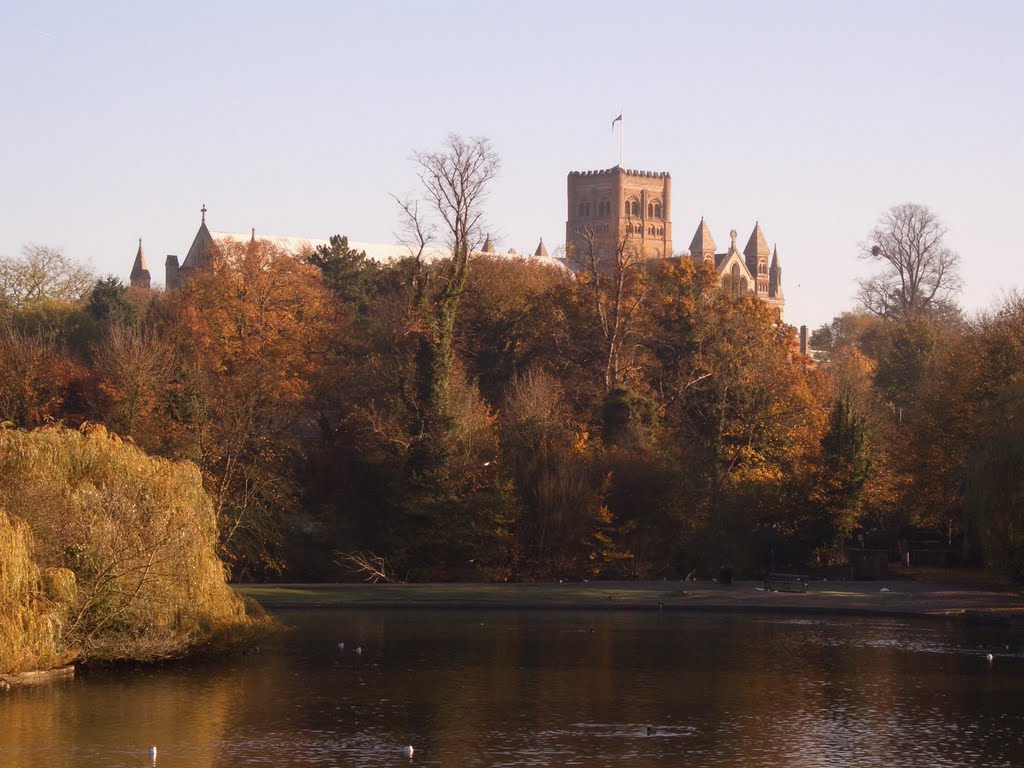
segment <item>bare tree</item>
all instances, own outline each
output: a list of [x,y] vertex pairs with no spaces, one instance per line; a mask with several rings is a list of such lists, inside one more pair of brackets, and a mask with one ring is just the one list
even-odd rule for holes
[[[483,213],[482,206],[489,184],[497,174],[500,162],[489,141],[482,138],[466,139],[454,133],[449,135],[445,147],[438,152],[415,152],[414,157],[419,166],[419,176],[425,188],[426,200],[438,215],[451,252],[451,258],[441,265],[434,284],[429,283],[422,275],[418,276],[417,290],[419,347],[417,355],[417,395],[421,433],[425,435],[448,422],[449,397],[448,382],[452,367],[452,344],[457,310],[465,284],[473,245],[481,239]],[[420,211],[414,204],[399,202],[421,254],[432,229],[422,222]]]
[[649,286],[644,257],[639,247],[625,234],[613,243],[588,229],[581,233],[582,248],[569,255],[587,277],[595,313],[604,340],[605,362],[605,389],[607,393],[620,386],[622,374],[630,365],[624,353],[647,294]]
[[36,244],[23,246],[20,259],[0,257],[0,296],[15,307],[21,307],[34,302],[47,300],[73,302],[82,301],[89,293],[96,279],[95,274],[88,268],[69,259],[58,249]]
[[859,300],[866,309],[880,316],[896,319],[911,318],[933,309],[949,304],[962,285],[958,272],[959,256],[944,244],[947,229],[929,207],[920,204],[906,203],[891,208],[883,215],[862,246],[861,259],[883,265],[883,270],[873,277],[860,281]]

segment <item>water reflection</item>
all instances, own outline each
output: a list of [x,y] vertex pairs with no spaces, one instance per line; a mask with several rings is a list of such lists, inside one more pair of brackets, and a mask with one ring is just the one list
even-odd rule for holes
[[[400,749],[414,744],[413,766],[674,766],[695,762],[725,766],[1006,766],[1024,762],[1024,665],[1018,641],[1001,631],[898,620],[861,620],[654,613],[307,611],[281,614],[296,630],[259,654],[152,670],[88,675],[65,685],[16,692],[0,699],[0,767],[149,766],[149,745],[159,745],[158,768],[241,766],[408,766]],[[983,657],[991,648],[998,658],[990,666]]]

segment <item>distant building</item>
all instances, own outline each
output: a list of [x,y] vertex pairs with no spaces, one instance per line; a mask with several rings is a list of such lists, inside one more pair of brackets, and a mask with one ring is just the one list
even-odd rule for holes
[[[566,260],[550,257],[542,238],[531,256],[511,249],[505,255],[563,267],[567,263],[577,265],[594,257],[599,266],[613,263],[617,249],[627,248],[644,259],[673,258],[671,180],[670,173],[633,170],[617,166],[611,169],[568,173],[567,188]],[[741,253],[737,246],[737,230],[731,230],[729,250],[720,254],[707,224],[702,217],[690,244],[688,256],[696,263],[712,263],[724,288],[737,294],[751,292],[783,314],[785,303],[782,285],[782,271],[777,248],[771,250],[758,221]],[[256,240],[255,229],[248,233],[211,232],[206,225],[204,204],[200,226],[182,263],[175,254],[166,256],[165,287],[171,291],[181,288],[191,275],[205,268],[220,243]],[[408,245],[350,242],[350,249],[364,251],[370,259],[385,264],[414,254]],[[285,252],[301,256],[330,243],[327,239],[260,236]],[[131,285],[149,288],[150,277],[141,243],[131,272]],[[424,256],[429,260],[450,257],[449,249],[428,248]],[[498,255],[488,234],[480,252]]]
[[690,257],[697,263],[706,262],[714,265],[724,288],[735,294],[752,292],[770,305],[777,308],[781,318],[785,304],[782,286],[782,271],[777,248],[770,250],[758,221],[742,253],[737,249],[737,230],[730,230],[730,247],[725,253],[716,253],[716,245],[703,216],[690,245]]
[[[673,257],[671,179],[669,172],[638,171],[617,166],[606,170],[569,172],[567,182],[566,252],[569,260],[577,264],[595,259],[598,266],[612,264],[618,249],[631,249],[644,259]],[[690,246],[689,255],[696,263],[707,262],[713,264],[724,288],[734,292],[752,292],[782,313],[785,303],[782,288],[782,273],[777,250],[771,252],[760,226],[757,222],[742,253],[737,249],[735,229],[730,233],[731,241],[728,252],[718,253],[709,228],[702,218]]]
[[[165,288],[170,291],[178,290],[194,275],[205,268],[220,245],[228,243],[242,243],[257,240],[255,228],[248,233],[210,231],[205,218],[207,210],[204,204],[201,210],[202,217],[200,226],[184,259],[180,264],[178,255],[167,255],[165,265]],[[415,255],[414,249],[408,245],[349,241],[349,249],[365,252],[368,259],[381,263],[388,263]],[[302,256],[313,253],[318,246],[330,246],[330,239],[259,235],[259,240],[268,242],[284,252],[297,256]],[[560,267],[564,266],[560,260],[550,257],[541,238],[533,256],[510,249],[503,254],[496,253],[488,234],[480,253],[528,259]],[[451,251],[445,248],[425,248],[423,257],[429,261],[450,257]],[[136,270],[133,266],[132,285],[136,285]],[[149,287],[149,274],[146,270],[145,287]],[[136,267],[142,252],[140,248],[136,261]]]

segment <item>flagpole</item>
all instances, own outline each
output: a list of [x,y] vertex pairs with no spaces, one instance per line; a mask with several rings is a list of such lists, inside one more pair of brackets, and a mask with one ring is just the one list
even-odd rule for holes
[[619,164],[621,168],[624,168],[624,119],[621,119],[623,113],[620,112],[620,162]]

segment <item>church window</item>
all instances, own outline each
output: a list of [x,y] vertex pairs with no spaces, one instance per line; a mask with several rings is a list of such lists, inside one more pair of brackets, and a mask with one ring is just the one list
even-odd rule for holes
[[648,203],[647,210],[647,214],[648,218],[653,218],[654,216],[654,207],[653,203]]
[[660,236],[664,236],[664,229],[663,227],[659,227],[658,230],[658,235]]
[[640,203],[636,200],[632,200],[632,215],[639,217],[640,215]]
[[660,203],[654,203],[654,214],[655,218],[662,219],[661,205]]
[[631,205],[630,201],[627,200],[625,203],[625,208],[624,215],[629,216],[631,212]]

